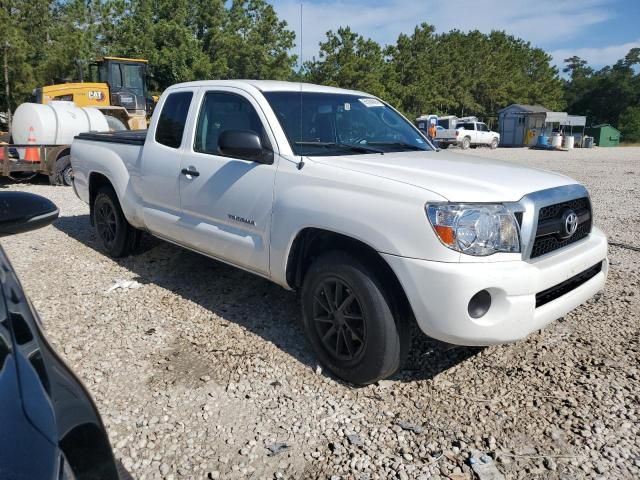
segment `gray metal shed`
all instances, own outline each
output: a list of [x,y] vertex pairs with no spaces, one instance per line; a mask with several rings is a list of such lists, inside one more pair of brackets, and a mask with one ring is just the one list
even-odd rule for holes
[[535,131],[540,132],[544,127],[547,113],[549,110],[540,105],[533,105],[513,104],[498,111],[500,142],[501,146],[522,146],[535,143],[535,138],[531,142],[531,132]]
[[[528,146],[536,144],[538,135],[544,133],[549,135],[555,125],[563,129],[568,133],[574,134],[573,126],[585,126],[587,117],[581,116],[569,115],[565,112],[553,112],[540,105],[533,105],[513,104],[499,111],[499,132],[501,136],[500,142],[501,146]],[[577,144],[581,143],[582,135],[578,134],[579,140]]]

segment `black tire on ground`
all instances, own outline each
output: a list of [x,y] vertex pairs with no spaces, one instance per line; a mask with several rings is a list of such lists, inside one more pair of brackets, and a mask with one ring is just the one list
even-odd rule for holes
[[366,385],[387,377],[395,373],[408,353],[411,341],[410,328],[398,315],[390,296],[373,270],[353,257],[341,251],[332,251],[321,256],[312,264],[304,278],[301,295],[304,328],[308,339],[321,363],[337,376],[353,384]]
[[470,147],[471,149],[475,149],[478,148],[478,145],[471,145]]
[[465,137],[462,141],[461,147],[465,150],[470,148],[469,147],[471,146],[471,142],[469,137]]
[[70,157],[70,155],[65,155],[58,158],[55,163],[54,167],[54,171],[50,177],[50,183],[54,185],[72,186],[73,175]]
[[96,231],[99,240],[106,252],[112,257],[117,258],[125,256],[132,252],[137,248],[140,238],[140,231],[131,226],[126,219],[120,205],[115,191],[110,186],[103,186],[98,191],[95,198],[93,206],[93,218]]
[[113,116],[109,115],[105,115],[109,128],[112,131],[119,131],[128,130],[128,127],[119,119]]
[[443,149],[447,149],[449,146],[449,144],[443,143],[445,144],[441,144],[440,143],[439,148]]
[[496,149],[498,146],[499,142],[497,138],[494,138],[491,143],[490,146],[491,149]]

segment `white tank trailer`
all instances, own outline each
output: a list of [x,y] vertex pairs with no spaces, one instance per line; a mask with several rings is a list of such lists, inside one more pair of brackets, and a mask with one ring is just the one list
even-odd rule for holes
[[[71,171],[69,153],[69,146],[77,134],[91,131],[105,132],[110,130],[106,117],[96,108],[76,106],[73,102],[59,101],[52,101],[47,104],[23,103],[15,110],[11,127],[11,136],[15,145],[33,145],[38,147],[20,147],[16,149],[20,160],[17,165],[12,166],[12,171],[18,171],[22,168],[29,172],[44,173],[50,176],[51,181],[56,183],[71,184]],[[5,170],[1,173],[7,174]]]
[[73,102],[59,101],[52,101],[47,104],[25,103],[21,104],[14,113],[11,132],[15,144],[28,144],[30,136],[35,139],[35,144],[54,145],[70,144],[75,136],[82,132],[97,131],[102,132],[110,130],[105,116],[98,109],[89,107],[78,107]]

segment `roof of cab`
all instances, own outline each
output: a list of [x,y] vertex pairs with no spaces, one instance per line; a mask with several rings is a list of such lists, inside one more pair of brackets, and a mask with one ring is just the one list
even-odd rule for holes
[[170,87],[166,90],[189,87],[235,87],[240,88],[250,86],[255,88],[263,92],[274,92],[278,91],[291,92],[298,92],[301,90],[305,92],[324,93],[331,93],[352,94],[362,96],[372,97],[373,95],[364,92],[314,84],[271,80],[204,80],[177,84]]

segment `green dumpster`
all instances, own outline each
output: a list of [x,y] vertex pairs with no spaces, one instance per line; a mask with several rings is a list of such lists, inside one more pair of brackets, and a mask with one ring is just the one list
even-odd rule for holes
[[585,130],[585,134],[593,137],[596,145],[600,147],[614,147],[620,145],[621,132],[617,129],[609,124],[600,124],[589,127]]

